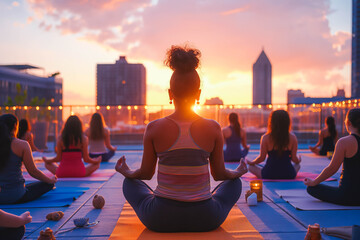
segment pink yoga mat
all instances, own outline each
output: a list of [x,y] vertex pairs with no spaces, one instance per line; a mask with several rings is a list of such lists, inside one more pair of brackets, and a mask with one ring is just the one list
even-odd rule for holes
[[[101,169],[96,171],[88,177],[67,178],[58,178],[58,181],[106,181],[116,173],[117,172],[113,169]],[[25,180],[36,180],[30,176],[27,172],[24,172],[23,175]],[[51,176],[53,175],[51,173],[47,171],[43,171],[46,175]]]
[[[248,172],[241,177],[241,179],[246,181],[257,180],[261,180],[264,182],[291,182],[302,181],[306,178],[316,179],[315,178],[319,175],[317,174],[306,172],[298,172],[298,173],[295,179],[259,179],[254,175],[253,174]],[[337,179],[333,178],[330,178],[325,181],[334,181]]]

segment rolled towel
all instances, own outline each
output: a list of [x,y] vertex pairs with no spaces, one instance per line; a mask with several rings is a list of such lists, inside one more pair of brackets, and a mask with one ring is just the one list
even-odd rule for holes
[[353,226],[343,226],[339,227],[333,227],[325,228],[325,227],[321,229],[321,232],[329,236],[332,236],[347,240],[352,240],[352,236]]

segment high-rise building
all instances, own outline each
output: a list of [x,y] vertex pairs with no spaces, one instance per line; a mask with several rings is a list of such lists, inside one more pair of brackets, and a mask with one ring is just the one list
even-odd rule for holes
[[115,64],[97,64],[97,105],[146,105],[146,70],[143,64],[132,64],[127,62],[125,56],[120,56],[119,60],[117,60]]
[[271,104],[272,100],[272,67],[270,62],[263,49],[262,51],[256,62],[253,65],[253,103],[254,105],[261,104]]
[[[0,106],[7,104],[8,105],[29,105],[31,102],[37,105],[45,105],[58,106],[62,105],[62,78],[58,76],[59,72],[48,76],[42,76],[45,74],[34,74],[36,70],[44,70],[41,68],[29,65],[0,65]],[[23,95],[24,90],[26,93],[26,98],[24,98],[22,102],[17,102],[17,95]],[[34,102],[35,97],[39,100],[45,99],[42,104],[38,102]],[[18,92],[17,85],[21,87],[21,93]]]
[[360,0],[353,0],[352,3],[352,63],[351,68],[352,66],[351,79],[351,97],[355,98],[359,98],[360,96]]
[[304,98],[305,96],[303,92],[299,89],[295,90],[291,89],[289,89],[287,93],[287,103],[290,104],[295,103],[295,99],[298,98]]

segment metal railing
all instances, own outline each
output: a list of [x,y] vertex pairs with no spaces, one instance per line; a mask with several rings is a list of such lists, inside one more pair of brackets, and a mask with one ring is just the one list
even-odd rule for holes
[[[68,116],[73,115],[78,115],[84,124],[84,128],[87,128],[92,114],[96,112],[101,112],[107,125],[111,131],[112,139],[115,143],[124,144],[141,143],[142,137],[147,124],[152,121],[166,116],[172,113],[174,109],[173,105],[110,106],[70,105],[62,106],[0,106],[0,114],[9,113],[15,114],[19,119],[24,118],[28,119],[33,127],[35,138],[37,137],[36,130],[40,127],[37,125],[47,125],[47,140],[52,141],[57,138],[57,136]],[[242,105],[238,104],[224,105],[195,105],[193,110],[203,117],[215,120],[223,127],[228,125],[228,115],[232,112],[238,113],[241,124],[247,132],[249,142],[258,143],[261,135],[266,131],[268,118],[272,110],[283,109],[288,111],[292,120],[292,130],[298,137],[299,143],[312,143],[317,142],[318,132],[324,125],[326,116],[333,116],[340,136],[347,135],[346,130],[343,123],[347,112],[350,108],[356,107],[360,107],[360,99],[347,100],[347,101],[316,104],[285,104],[263,105]]]

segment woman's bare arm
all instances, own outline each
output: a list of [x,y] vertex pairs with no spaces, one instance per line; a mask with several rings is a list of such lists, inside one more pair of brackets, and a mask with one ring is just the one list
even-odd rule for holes
[[39,151],[39,149],[35,146],[34,142],[34,138],[32,133],[30,131],[28,134],[28,141],[30,145],[32,151]]
[[97,164],[101,162],[101,156],[95,158],[91,158],[89,155],[88,148],[88,138],[84,135],[82,139],[82,154],[84,161],[84,162],[93,164]]
[[116,148],[115,147],[111,145],[110,136],[110,131],[108,129],[104,129],[105,131],[104,130],[105,135],[105,139],[103,140],[105,140],[105,144],[108,149],[112,151],[116,151]]
[[290,134],[291,140],[291,161],[295,163],[295,164],[299,164],[301,161],[302,160],[298,158],[297,154],[298,146],[298,142],[296,136],[292,134]]
[[56,147],[57,151],[56,152],[56,156],[53,158],[48,158],[44,157],[42,158],[45,163],[60,162],[62,157],[62,147],[63,147],[61,138],[59,138],[57,142]]
[[347,142],[343,139],[339,139],[335,147],[335,150],[331,161],[329,165],[325,168],[323,170],[314,180],[308,178],[304,180],[305,184],[309,186],[313,186],[317,185],[332,176],[337,172],[344,160],[345,156]]
[[214,180],[218,181],[223,180],[234,179],[240,177],[245,173],[247,172],[246,166],[245,164],[241,162],[236,170],[229,170],[225,168],[223,153],[223,137],[221,133],[221,129],[219,125],[218,124],[214,124],[213,129],[215,136],[215,143],[213,151],[211,153],[209,158],[210,162],[210,167],[211,173],[214,179]]
[[249,149],[249,146],[247,144],[247,140],[246,131],[243,129],[241,129],[241,133],[242,137],[241,136],[242,145],[244,149]]
[[28,143],[29,142],[23,141],[17,144],[19,145],[17,146],[21,147],[22,157],[23,162],[26,169],[30,175],[31,176],[34,178],[44,182],[51,183],[56,183],[56,177],[49,177],[42,172],[42,171],[37,168],[35,164],[33,159],[32,152]]
[[258,157],[254,160],[252,161],[248,161],[246,162],[250,165],[253,165],[258,164],[264,161],[265,161],[268,150],[268,147],[267,147],[269,140],[268,141],[269,136],[268,135],[264,135],[261,137],[260,144],[260,153]]
[[319,133],[319,138],[317,144],[313,147],[315,148],[321,146],[323,143],[323,134],[324,136],[323,130],[320,130]]
[[155,134],[153,127],[153,123],[149,123],[145,130],[143,143],[144,145],[144,149],[142,161],[140,168],[135,170],[131,170],[126,163],[126,160],[124,156],[119,159],[116,165],[115,169],[126,177],[129,178],[144,180],[149,180],[154,176],[157,161],[157,157],[153,142],[152,134]]

